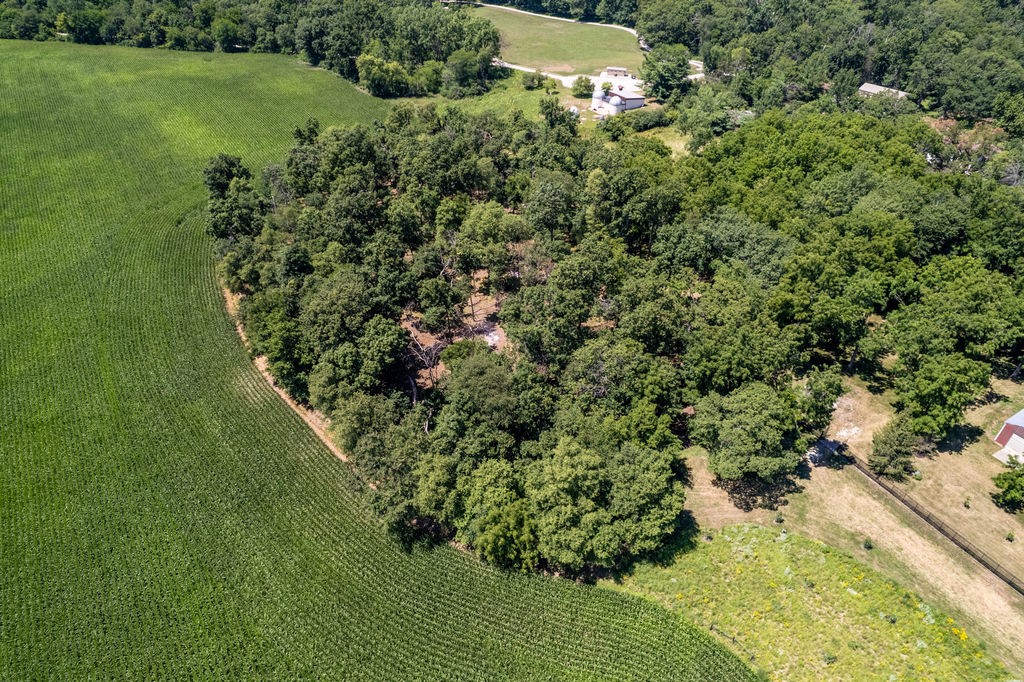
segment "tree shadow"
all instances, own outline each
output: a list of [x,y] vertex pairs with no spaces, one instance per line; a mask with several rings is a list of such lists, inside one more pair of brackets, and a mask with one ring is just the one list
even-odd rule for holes
[[452,537],[448,529],[434,519],[416,516],[410,505],[402,505],[384,519],[384,526],[390,536],[406,554],[422,551],[429,552],[448,543]]
[[689,422],[695,413],[693,405],[684,407],[681,412],[672,422],[669,427],[672,433],[678,438],[684,447],[689,447],[692,443],[690,436]]
[[679,556],[696,548],[699,542],[708,536],[703,535],[696,519],[689,510],[683,510],[677,519],[674,530],[656,550],[637,556],[614,567],[606,569],[592,569],[583,579],[588,583],[602,578],[610,579],[618,583],[633,573],[638,563],[647,563],[663,568],[671,566]]
[[979,440],[984,433],[983,429],[977,426],[968,424],[958,426],[951,429],[947,436],[936,445],[936,449],[939,453],[948,454],[961,454],[969,446]]
[[741,479],[733,481],[715,478],[712,484],[726,492],[731,502],[738,508],[747,512],[757,509],[777,510],[781,506],[788,504],[787,495],[800,492],[805,488],[797,481],[797,478],[809,479],[809,468],[804,461],[804,469],[802,473],[799,468],[795,475],[787,476],[771,481],[765,481],[754,476],[746,476]]
[[868,391],[875,395],[879,395],[892,388],[892,380],[879,361],[872,359],[859,359],[844,373],[855,376],[864,382]]
[[[960,454],[968,447],[979,440],[984,434],[984,430],[976,425],[964,424],[952,428],[942,440],[936,443],[935,451],[939,453],[949,453]],[[1008,401],[1009,397],[990,388],[970,405],[973,407],[979,407]]]
[[[814,444],[808,453],[807,458],[801,463],[807,472],[807,476],[800,475],[800,478],[810,478],[810,469],[822,467],[838,470],[854,463],[854,457],[850,455],[847,444],[841,441],[822,437]],[[798,475],[801,470],[798,466]]]
[[1009,397],[990,388],[986,392],[972,403],[971,407],[976,407],[1008,401]]
[[1011,381],[1018,384],[1024,382],[1024,371],[1022,371],[1022,365],[1018,365],[1011,362],[1001,361],[996,361],[993,366],[993,374],[996,378]]
[[699,523],[689,510],[684,510],[677,519],[675,530],[658,549],[644,557],[645,560],[660,567],[665,567],[671,565],[679,555],[694,549],[700,540],[701,534]]
[[866,377],[862,376],[866,383],[866,388],[868,392],[874,395],[881,395],[894,386],[891,378],[883,373],[879,372]]
[[693,478],[691,469],[685,460],[686,459],[678,458],[672,462],[671,468],[676,480],[680,481],[685,488],[692,488],[693,484]]

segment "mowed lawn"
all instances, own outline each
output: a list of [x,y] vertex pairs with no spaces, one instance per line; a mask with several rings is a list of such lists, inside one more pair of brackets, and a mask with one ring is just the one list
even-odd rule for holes
[[644,58],[636,37],[626,31],[612,27],[586,24],[539,17],[491,7],[478,7],[470,11],[492,21],[501,33],[501,46],[502,58],[509,63],[531,67],[547,72],[562,74],[598,74],[607,66],[625,67],[636,75]]
[[254,167],[284,158],[292,128],[314,115],[327,124],[371,120],[386,108],[333,76],[279,56],[187,54],[165,51],[0,41],[0,443],[0,678],[5,679],[527,679],[745,679],[751,674],[738,659],[670,611],[642,599],[553,580],[502,575],[449,548],[403,553],[374,522],[350,473],[263,381],[236,338],[216,284],[211,242],[203,231],[202,167],[216,151],[236,153]]

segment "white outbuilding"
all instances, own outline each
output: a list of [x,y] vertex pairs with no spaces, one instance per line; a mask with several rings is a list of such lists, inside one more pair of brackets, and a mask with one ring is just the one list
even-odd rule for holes
[[886,95],[894,97],[898,99],[903,99],[909,96],[908,92],[875,84],[864,82],[858,90],[858,94],[864,97],[869,97],[877,95]]
[[628,91],[624,89],[614,90],[606,94],[599,86],[593,91],[591,109],[606,116],[610,116],[634,109],[644,107],[645,97],[638,93]]

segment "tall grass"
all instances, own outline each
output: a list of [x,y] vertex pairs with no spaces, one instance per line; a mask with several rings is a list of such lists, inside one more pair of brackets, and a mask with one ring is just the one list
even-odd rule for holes
[[727,527],[665,567],[641,566],[620,588],[648,595],[702,624],[739,648],[776,680],[1009,680],[1010,674],[963,625],[922,601],[919,597],[837,550],[785,531],[781,525],[773,529],[750,525]]

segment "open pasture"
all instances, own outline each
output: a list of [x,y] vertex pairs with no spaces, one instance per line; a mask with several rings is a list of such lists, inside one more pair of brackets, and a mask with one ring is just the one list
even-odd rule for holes
[[546,579],[503,575],[448,547],[404,553],[373,520],[350,473],[263,381],[235,336],[215,279],[210,239],[204,234],[202,167],[219,150],[242,156],[252,168],[283,159],[291,129],[313,115],[327,124],[373,119],[385,107],[335,77],[283,57],[204,54],[0,41],[0,304],[0,679],[289,679],[302,676],[342,679],[747,679],[750,672],[737,658],[673,613],[643,599]]
[[502,58],[507,62],[557,74],[598,74],[607,66],[627,67],[635,76],[644,58],[636,37],[621,29],[605,26],[565,21],[553,18],[544,18],[493,7],[477,7],[473,12],[491,21],[500,30]]

